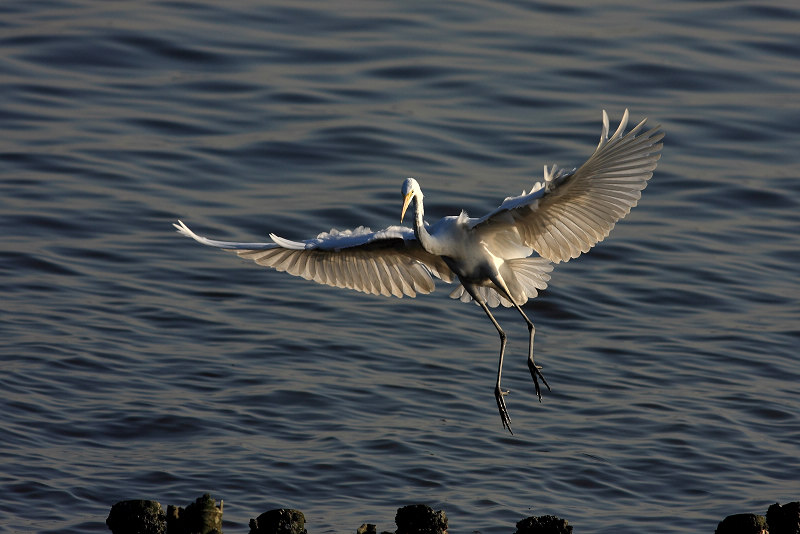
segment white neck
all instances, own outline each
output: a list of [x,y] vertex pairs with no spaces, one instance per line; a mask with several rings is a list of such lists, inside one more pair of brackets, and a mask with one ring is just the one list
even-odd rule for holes
[[434,240],[425,227],[424,218],[424,213],[423,198],[421,192],[416,192],[413,198],[414,206],[414,231],[417,239],[426,251],[433,252],[434,244]]

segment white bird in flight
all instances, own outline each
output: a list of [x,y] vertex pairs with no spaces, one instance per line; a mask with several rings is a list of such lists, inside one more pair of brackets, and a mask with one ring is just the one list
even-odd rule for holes
[[403,203],[400,222],[413,201],[414,229],[395,225],[376,232],[362,226],[352,230],[323,232],[315,238],[297,242],[270,234],[271,243],[250,243],[219,241],[197,235],[181,221],[174,225],[180,233],[206,245],[232,251],[261,265],[323,284],[379,295],[403,297],[434,291],[433,276],[449,283],[458,278],[459,286],[449,295],[464,302],[474,300],[483,310],[500,335],[500,354],[494,393],[503,426],[511,432],[510,420],[500,383],[507,336],[488,308],[500,305],[516,308],[529,329],[528,365],[540,403],[542,398],[538,378],[551,390],[533,356],[534,325],[521,307],[540,290],[546,288],[553,262],[567,261],[584,253],[607,236],[617,221],[627,215],[637,203],[659,159],[664,135],[659,125],[643,132],[647,118],[625,134],[629,115],[626,109],[619,126],[610,138],[607,112],[603,111],[603,126],[599,144],[587,161],[577,169],[568,170],[544,167],[544,180],[534,184],[530,192],[506,198],[497,209],[480,218],[472,218],[462,211],[460,215],[444,217],[432,226],[424,221],[423,195],[417,180],[408,177],[402,186]]

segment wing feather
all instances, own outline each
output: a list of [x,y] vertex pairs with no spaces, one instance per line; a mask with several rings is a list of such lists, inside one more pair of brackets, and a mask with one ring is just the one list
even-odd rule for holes
[[375,275],[375,281],[377,284],[377,288],[380,292],[381,295],[388,296],[392,296],[391,285],[390,281],[387,275],[386,271],[383,267],[383,263],[381,257],[373,257],[370,262],[370,266]]
[[403,296],[403,284],[401,283],[401,279],[398,275],[398,270],[396,266],[392,262],[384,260],[386,264],[389,275],[389,280],[391,281],[393,288],[392,294],[396,296]]
[[400,283],[402,293],[413,297],[416,294],[410,282],[407,270],[403,266],[395,264],[394,267],[398,271],[398,275],[395,279]]
[[335,286],[335,278],[332,273],[332,268],[328,262],[324,261],[319,261],[316,259],[314,259],[315,262],[321,270],[321,283],[328,285]]
[[609,138],[608,114],[603,110],[603,126],[598,146],[590,158],[577,170],[568,172],[545,167],[544,182],[536,183],[530,193],[506,199],[499,208],[474,222],[473,226],[477,231],[496,232],[510,225],[515,226],[525,245],[534,249],[542,256],[554,262],[567,261],[584,253],[608,235],[618,220],[626,216],[637,203],[659,160],[664,134],[658,125],[645,131],[646,118],[625,134],[629,115],[627,109],[617,129]]
[[382,257],[375,257],[375,268],[379,274],[379,278],[381,281],[381,294],[388,296],[400,296],[404,294],[396,282],[394,276],[395,271],[387,263],[386,259]]
[[442,259],[425,251],[416,239],[412,230],[404,227],[392,227],[376,232],[360,227],[352,231],[332,231],[302,242],[293,241],[270,234],[272,243],[243,243],[213,240],[197,235],[179,220],[175,226],[179,233],[206,245],[236,252],[240,256],[258,264],[326,285],[357,290],[365,293],[388,296],[414,296],[418,293],[425,294],[432,292],[435,287],[432,275],[450,283],[455,276]]
[[[374,294],[382,294],[381,285],[381,281],[379,277],[379,273],[375,270],[374,258],[370,257],[361,257],[359,261],[353,263],[358,264],[362,273],[362,278],[366,292]],[[359,256],[363,256],[360,253]]]
[[370,280],[377,294],[380,294],[386,296],[387,292],[387,285],[385,280],[385,276],[378,264],[376,257],[371,257],[366,265],[371,276]]
[[[332,256],[328,255],[323,261],[329,261],[331,266],[333,267],[333,275],[337,287],[346,289],[349,282],[353,288],[357,287],[361,292],[369,292],[364,287],[364,282],[362,276],[363,273],[358,273],[356,269],[351,269],[349,272],[345,273],[342,265],[342,258],[338,256]],[[361,265],[360,262],[355,265]],[[352,277],[354,273],[356,277]]]

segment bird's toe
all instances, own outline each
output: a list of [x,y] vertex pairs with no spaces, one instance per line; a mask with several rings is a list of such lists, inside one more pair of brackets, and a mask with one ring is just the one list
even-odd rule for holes
[[513,433],[510,426],[510,419],[504,398],[508,391],[504,391],[500,389],[499,384],[495,389],[495,395],[503,427],[507,429],[512,435]]

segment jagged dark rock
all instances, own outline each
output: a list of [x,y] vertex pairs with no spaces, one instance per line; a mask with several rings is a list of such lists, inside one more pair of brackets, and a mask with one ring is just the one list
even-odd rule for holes
[[735,514],[727,517],[718,524],[715,534],[767,534],[767,522],[764,516],[753,514]]
[[250,528],[250,534],[307,534],[305,527],[305,518],[303,513],[298,510],[290,509],[276,509],[265,512],[256,519],[251,519],[249,524]]
[[572,534],[573,527],[568,525],[568,521],[552,515],[537,516],[539,517],[532,516],[519,521],[516,525],[517,529],[516,534]]
[[168,534],[222,534],[222,509],[223,503],[217,508],[215,500],[207,493],[185,508],[169,505],[166,513],[167,530]]
[[782,505],[776,503],[770,506],[767,512],[766,518],[769,528],[770,534],[800,534],[800,502],[796,501]]
[[427,505],[421,504],[417,504],[399,508],[396,515],[395,520],[397,527],[396,534],[443,534],[447,532],[448,524],[447,518],[444,511],[435,511]]
[[165,534],[167,529],[166,522],[166,516],[159,502],[148,500],[129,500],[118,502],[112,506],[106,524],[113,534]]

